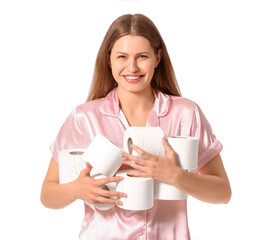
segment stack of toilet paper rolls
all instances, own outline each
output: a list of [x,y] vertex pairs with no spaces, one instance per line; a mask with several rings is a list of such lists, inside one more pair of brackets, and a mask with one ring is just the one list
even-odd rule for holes
[[[162,141],[164,134],[160,127],[152,127],[148,128],[144,127],[130,127],[125,132],[123,141],[124,151],[133,155],[140,157],[132,148],[131,150],[130,144],[134,144],[144,150],[144,151],[154,155],[161,156],[165,156],[165,150]],[[190,137],[172,136],[174,137],[167,137],[168,142],[177,154],[177,158],[179,166],[185,170],[193,170],[197,168],[198,156],[198,138]],[[182,200],[188,197],[185,193],[182,192],[172,185],[155,180],[154,183],[154,198],[161,200]]]
[[[127,193],[127,198],[121,198],[123,205],[118,207],[129,210],[145,210],[153,207],[154,199],[165,200],[182,200],[187,198],[186,194],[169,184],[157,181],[150,178],[131,177],[126,174],[129,170],[125,170],[116,172],[122,164],[122,159],[120,156],[123,151],[136,156],[140,157],[130,146],[132,143],[147,152],[159,156],[165,156],[165,150],[161,141],[164,136],[161,127],[128,127],[124,134],[123,145],[124,149],[122,149],[99,133],[98,133],[87,149],[83,150],[76,149],[60,151],[59,173],[60,171],[60,183],[64,183],[70,180],[72,181],[76,179],[82,169],[85,168],[85,161],[89,161],[92,167],[91,176],[95,179],[110,177],[116,173],[117,176],[122,176],[125,178],[120,182],[107,184],[102,188],[112,191],[118,191]],[[198,156],[198,138],[177,136],[167,137],[169,143],[177,154],[178,165],[185,170],[193,170],[197,168]],[[86,203],[92,207],[94,206],[99,209],[106,210],[111,208],[115,205],[109,204],[97,204],[93,205]]]
[[[120,167],[123,161],[121,157],[122,150],[114,143],[102,135],[98,133],[87,149],[69,149],[60,151],[59,156],[59,180],[60,184],[67,183],[76,180],[82,170],[86,167],[85,162],[89,162],[92,167],[91,173],[90,174],[92,178],[97,179],[112,177]],[[90,207],[94,209],[94,207],[101,210],[107,210],[113,207],[115,204],[93,204],[86,202]],[[101,187],[106,190],[112,191],[116,190],[116,182],[111,182]]]

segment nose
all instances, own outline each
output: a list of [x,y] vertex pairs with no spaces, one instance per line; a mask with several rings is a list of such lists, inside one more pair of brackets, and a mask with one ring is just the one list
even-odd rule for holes
[[133,58],[129,61],[128,65],[128,69],[129,67],[130,72],[137,72],[139,68],[138,67],[137,60],[134,58]]

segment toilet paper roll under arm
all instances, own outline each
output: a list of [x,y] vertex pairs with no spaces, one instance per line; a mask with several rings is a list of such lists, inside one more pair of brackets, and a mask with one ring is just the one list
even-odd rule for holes
[[182,192],[178,189],[172,185],[167,183],[161,182],[157,180],[155,180],[154,183],[154,198],[160,200],[183,200],[188,198],[188,195]]
[[[68,183],[73,181],[77,179],[81,171],[86,168],[86,164],[83,158],[83,155],[85,151],[85,149],[67,149],[59,152],[59,183],[62,184]],[[111,204],[92,204],[85,201],[86,204],[90,206],[94,211],[96,206],[97,209],[103,210],[107,210],[113,207],[115,205]],[[90,175],[92,178],[97,179],[106,178],[106,176],[102,175],[99,171],[93,168],[92,169]],[[116,182],[112,182],[107,184],[102,187],[103,189],[111,191],[115,191],[116,189]]]
[[160,127],[128,127],[124,133],[123,144],[124,151],[135,156],[141,157],[129,146],[132,144],[136,145],[142,149],[146,152],[159,156],[164,156],[165,152],[164,147],[162,143],[162,138],[164,137],[164,133]]
[[120,167],[121,166],[123,161],[121,157],[122,149],[110,140],[98,133],[86,150],[83,156],[85,160],[85,161],[90,162],[91,166],[94,168],[103,175],[109,177],[113,176]]
[[199,139],[194,137],[186,136],[168,136],[167,139],[169,143],[174,150],[177,154],[177,157],[179,165],[185,170],[193,170],[197,168],[198,166],[198,151]]
[[120,208],[128,210],[146,210],[152,208],[154,204],[154,180],[150,178],[135,177],[131,177],[126,174],[126,172],[132,171],[134,170],[124,170],[117,172],[116,176],[121,176],[125,179],[117,183],[117,187],[116,191],[123,192],[127,194],[127,198],[117,198],[124,203],[122,206],[118,205]]
[[80,173],[86,166],[85,162],[83,158],[84,149],[66,149],[61,151],[60,151],[58,156],[59,160],[59,182],[60,184],[64,184],[76,180]]

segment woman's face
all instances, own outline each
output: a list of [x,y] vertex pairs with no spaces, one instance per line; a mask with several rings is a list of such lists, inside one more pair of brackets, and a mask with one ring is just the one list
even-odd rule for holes
[[140,92],[148,89],[151,87],[150,85],[155,69],[158,65],[160,61],[161,57],[161,48],[156,56],[149,42],[145,37],[139,36],[126,35],[117,40],[114,45],[111,51],[110,60],[109,64],[112,70],[112,73],[114,78],[118,84],[118,87],[125,91],[134,92]]

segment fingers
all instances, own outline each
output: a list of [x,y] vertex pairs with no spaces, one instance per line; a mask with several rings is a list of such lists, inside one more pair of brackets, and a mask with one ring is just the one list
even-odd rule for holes
[[87,202],[94,204],[110,204],[123,205],[123,204],[120,200],[120,198],[126,198],[127,196],[125,193],[121,192],[113,191],[109,191],[107,185],[109,183],[113,182],[117,182],[123,180],[124,178],[120,176],[116,176],[118,177],[111,177],[99,179],[93,179],[92,181],[93,189],[91,195],[90,194],[87,200],[86,198]]
[[143,172],[145,172],[149,169],[147,167],[140,165],[131,161],[125,160],[124,159],[123,163],[129,166],[130,166],[135,169]]
[[166,151],[167,152],[174,151],[170,144],[169,143],[166,137],[164,136],[162,139],[163,145]]
[[143,178],[151,177],[149,175],[142,172],[136,172],[131,171],[127,172],[127,175],[133,177],[145,177]]
[[[151,166],[153,161],[157,161],[158,160],[158,156],[151,154],[146,152],[140,148],[132,144],[131,147],[142,157],[140,158],[135,156],[124,152],[124,153],[121,154],[121,157],[131,160],[132,161],[124,160],[123,162],[124,164],[132,167],[133,168],[142,172],[148,172],[148,171]],[[135,174],[134,176],[136,176]]]
[[101,196],[99,196],[96,198],[96,202],[99,204],[114,204],[122,206],[123,204],[121,201],[113,199],[109,199]]
[[109,198],[113,197],[117,197],[121,198],[121,197],[125,198],[128,196],[124,193],[115,191],[109,191],[102,189],[99,191],[99,194],[105,197]]
[[108,183],[122,181],[124,178],[120,176],[116,176],[114,177],[110,177],[106,178],[96,179],[94,181],[94,185],[98,186],[102,186],[107,184]]
[[124,152],[125,153],[122,153],[121,157],[124,158],[128,159],[139,164],[144,165],[142,166],[147,165],[147,164],[149,160],[149,159],[157,157],[151,154],[147,153],[146,153],[142,150],[138,151],[140,150],[138,148],[137,152],[140,156],[146,158],[144,159],[138,157]]
[[120,201],[120,198],[127,198],[127,195],[125,193],[113,191],[108,191],[101,189],[101,191],[99,191],[99,196],[97,196],[96,201],[100,202],[102,204],[110,204],[123,205],[122,201]]
[[164,136],[162,139],[163,145],[165,149],[166,153],[166,155],[168,154],[170,156],[174,156],[176,159],[176,153],[169,143],[166,137]]
[[80,174],[82,175],[86,175],[90,176],[90,174],[92,167],[90,163],[88,162],[86,162],[86,168],[82,170]]
[[141,158],[148,159],[155,158],[156,156],[147,152],[146,152],[142,149],[137,146],[136,146],[132,144],[131,147],[137,152],[140,157],[141,155]]
[[120,198],[127,198],[127,195],[124,193],[115,191],[111,191],[105,190],[101,188],[97,193],[99,195],[94,200],[100,204],[110,204],[123,205],[123,204],[120,200]]
[[142,149],[135,145],[131,144],[130,146],[137,152],[140,157],[141,155],[141,158],[147,159],[152,158],[155,156],[151,154],[147,152],[146,152]]

